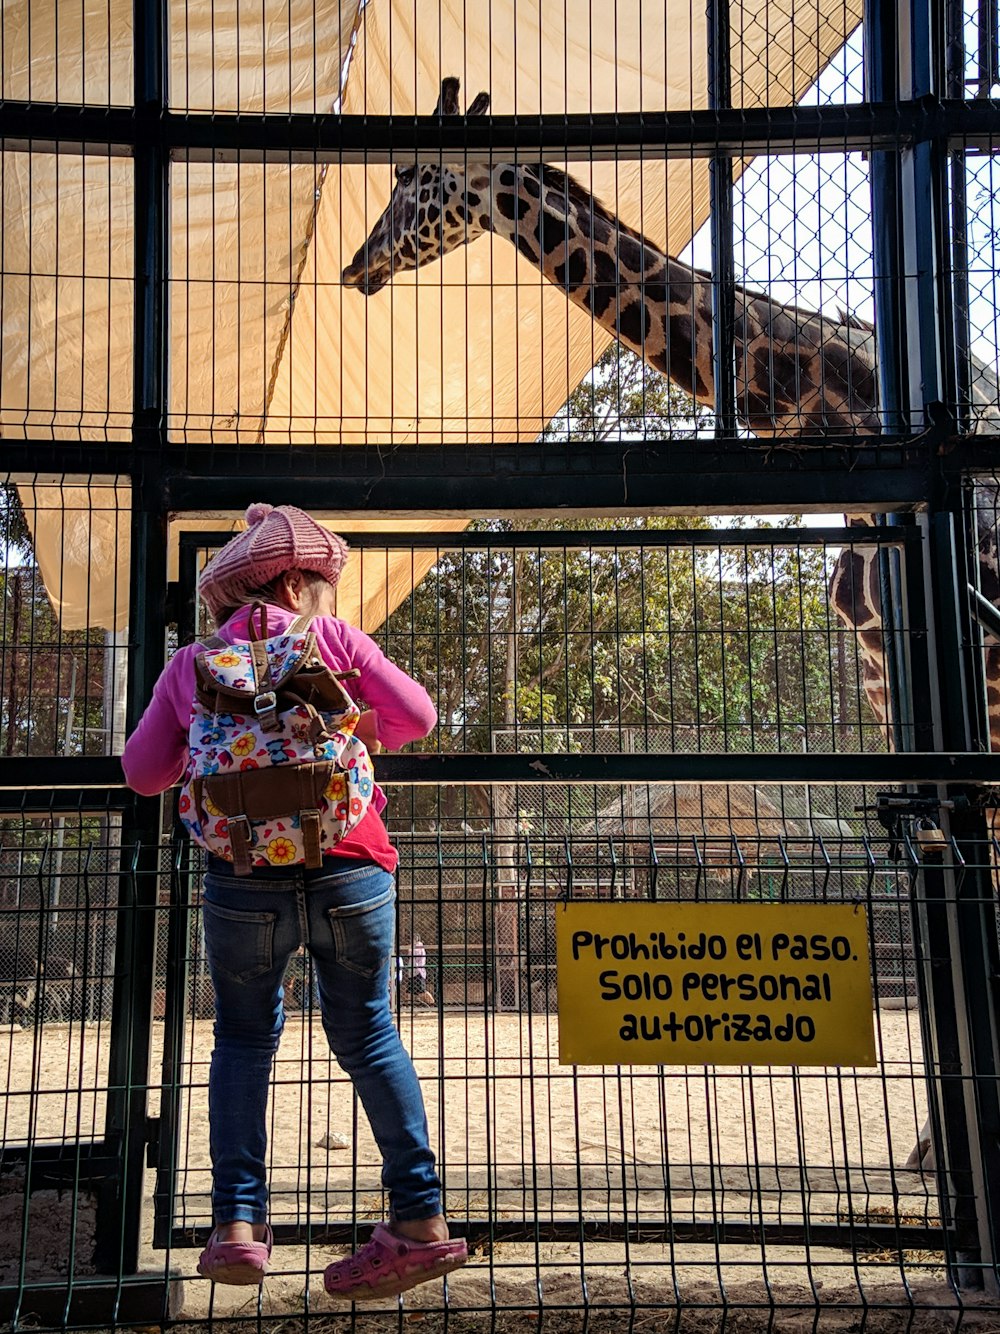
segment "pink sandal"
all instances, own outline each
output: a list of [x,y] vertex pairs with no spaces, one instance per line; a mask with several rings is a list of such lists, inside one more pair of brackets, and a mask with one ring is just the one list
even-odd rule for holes
[[266,1274],[273,1244],[273,1237],[270,1227],[266,1226],[264,1240],[260,1242],[218,1242],[214,1229],[205,1250],[200,1255],[197,1267],[198,1273],[216,1283],[235,1285],[261,1285]]
[[441,1242],[422,1242],[400,1236],[383,1224],[377,1224],[370,1240],[354,1254],[327,1266],[324,1275],[324,1286],[331,1296],[353,1301],[364,1301],[399,1294],[427,1281],[440,1277],[463,1265],[469,1259],[465,1239],[457,1239]]

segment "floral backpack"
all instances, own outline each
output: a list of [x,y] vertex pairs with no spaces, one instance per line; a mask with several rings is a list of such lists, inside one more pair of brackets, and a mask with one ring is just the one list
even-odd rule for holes
[[[320,868],[324,849],[333,849],[367,812],[373,790],[372,762],[365,746],[354,734],[361,712],[340,682],[360,674],[355,670],[336,674],[323,662],[307,619],[299,618],[281,635],[268,637],[266,607],[256,602],[250,612],[249,641],[230,644],[210,638],[196,658],[196,689],[189,730],[189,761],[179,801],[180,817],[194,840],[214,855],[232,863],[237,876],[249,875],[254,867],[299,865]],[[253,623],[259,614],[259,635]]]

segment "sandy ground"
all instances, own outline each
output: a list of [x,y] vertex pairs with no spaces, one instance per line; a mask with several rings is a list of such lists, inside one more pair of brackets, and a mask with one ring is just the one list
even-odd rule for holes
[[[935,1222],[937,1204],[918,1175],[893,1170],[908,1154],[926,1110],[918,1019],[913,1011],[885,1011],[877,1022],[880,1064],[875,1070],[576,1070],[558,1065],[555,1016],[439,1014],[430,1010],[405,1015],[402,1032],[422,1077],[432,1140],[442,1163],[450,1214],[485,1224],[485,1219],[660,1223],[729,1222]],[[907,1328],[913,1298],[942,1314],[954,1304],[936,1251],[866,1255],[857,1264],[849,1252],[785,1246],[639,1243],[495,1241],[476,1228],[473,1261],[448,1284],[448,1310],[476,1315],[499,1303],[506,1312],[575,1309],[583,1303],[676,1307],[676,1302],[769,1306],[772,1297],[784,1310],[782,1329],[794,1330],[804,1307],[902,1303],[885,1329]],[[277,1223],[368,1220],[384,1213],[375,1146],[316,1020],[292,1012],[281,1048],[270,1115],[272,1218]],[[30,1126],[39,1142],[56,1141],[101,1124],[107,1030],[47,1024],[39,1040],[30,1031],[0,1034],[10,1074],[3,1126],[6,1143],[22,1141]],[[176,1226],[187,1229],[209,1224],[206,1075],[212,1027],[200,1019],[188,1025],[184,1055]],[[321,1269],[338,1249],[282,1246],[260,1299],[265,1313],[332,1309],[322,1290]],[[198,1250],[181,1246],[166,1253],[150,1247],[153,1173],[147,1173],[149,1203],[142,1268],[183,1279],[184,1314],[257,1313],[258,1294],[246,1290],[211,1290],[193,1274]],[[33,1197],[29,1221],[41,1231],[68,1229],[73,1207]],[[406,1296],[406,1310],[441,1311],[445,1288],[439,1281]],[[5,1219],[8,1237],[21,1228],[14,1216]],[[161,1091],[151,1088],[151,1112],[156,1112]]]
[[[402,1033],[421,1077],[434,1146],[439,1154],[453,1212],[484,1217],[489,1188],[499,1217],[535,1216],[575,1218],[581,1188],[601,1217],[620,1217],[622,1190],[658,1196],[640,1203],[639,1217],[663,1218],[663,1192],[669,1190],[676,1215],[680,1201],[716,1189],[712,1212],[719,1212],[718,1182],[781,1201],[783,1215],[801,1208],[800,1163],[809,1165],[814,1219],[820,1182],[855,1197],[893,1192],[887,1169],[905,1160],[925,1115],[925,1096],[919,1027],[915,1011],[885,1011],[877,1021],[880,1065],[873,1069],[604,1069],[558,1065],[556,1017],[421,1010],[403,1016]],[[378,1193],[378,1155],[363,1116],[357,1116],[351,1087],[330,1056],[320,1023],[292,1011],[279,1054],[270,1113],[271,1179],[276,1222],[301,1219],[308,1193],[322,1198],[317,1218],[351,1218],[354,1188]],[[9,1072],[2,1117],[3,1142],[55,1143],[101,1135],[107,1067],[107,1028],[52,1024],[40,1031],[5,1031],[0,1039]],[[212,1042],[210,1022],[196,1019],[186,1029],[183,1059],[179,1159],[185,1225],[208,1222],[207,1071]],[[159,1111],[160,1052],[154,1051],[149,1112]],[[320,1148],[321,1139],[346,1135],[348,1149]],[[363,1217],[382,1206],[378,1199],[361,1201]]]
[[[759,1208],[788,1217],[802,1212],[801,1162],[820,1170],[812,1182],[811,1216],[836,1219],[851,1173],[851,1193],[892,1194],[886,1170],[908,1154],[925,1113],[917,1014],[899,1010],[882,1016],[882,1066],[869,1071],[692,1069],[682,1070],[571,1068],[558,1065],[555,1016],[438,1014],[421,1011],[406,1016],[402,1032],[421,1076],[433,1144],[441,1160],[451,1213],[484,1219],[491,1199],[497,1217],[577,1218],[581,1191],[587,1217],[620,1219],[627,1196],[631,1218],[663,1219],[665,1191],[670,1191],[674,1217],[730,1215],[730,1204],[717,1189],[755,1189]],[[276,1222],[302,1218],[310,1192],[313,1218],[350,1220],[356,1189],[362,1215],[380,1214],[379,1156],[363,1116],[355,1124],[352,1089],[330,1059],[321,1025],[296,1017],[288,1022],[279,1059],[271,1110],[272,1210]],[[185,1079],[189,1086],[181,1132],[186,1224],[207,1222],[206,1076],[211,1040],[208,1026],[198,1023],[189,1032]],[[333,1131],[350,1137],[348,1150],[326,1150],[317,1143]],[[746,1206],[734,1198],[731,1217],[747,1219]]]

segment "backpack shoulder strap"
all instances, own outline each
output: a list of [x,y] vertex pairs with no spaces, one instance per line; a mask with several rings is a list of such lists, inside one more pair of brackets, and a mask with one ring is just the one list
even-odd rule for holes
[[210,651],[216,651],[228,647],[228,643],[218,635],[213,635],[202,638],[198,642],[201,648]]
[[[268,636],[267,613],[266,604],[256,600],[251,606],[248,622],[248,637],[251,643],[267,641]],[[259,624],[259,634],[254,625],[254,615],[258,614]]]
[[304,614],[294,619],[286,629],[285,634],[299,634],[308,632],[312,623],[312,617]]

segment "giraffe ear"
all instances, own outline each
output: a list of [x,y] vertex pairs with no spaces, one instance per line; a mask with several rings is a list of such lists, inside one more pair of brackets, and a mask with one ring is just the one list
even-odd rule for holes
[[459,115],[458,97],[460,88],[460,80],[455,77],[447,77],[442,80],[440,95],[434,113],[440,117],[444,116]]
[[471,117],[484,115],[488,110],[490,103],[490,97],[489,93],[484,91],[479,93],[467,109],[467,116]]

